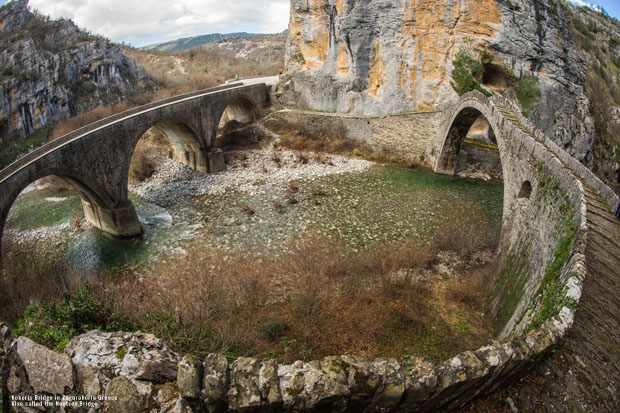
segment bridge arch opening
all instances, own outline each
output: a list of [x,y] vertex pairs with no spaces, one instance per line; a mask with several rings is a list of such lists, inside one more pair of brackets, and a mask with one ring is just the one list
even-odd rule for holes
[[155,171],[162,158],[166,157],[182,163],[197,171],[207,172],[206,159],[206,150],[195,132],[183,122],[166,120],[158,122],[148,129],[139,139],[134,148],[129,169],[129,179],[131,183],[138,183],[151,176]]
[[216,134],[215,147],[220,148],[242,144],[249,138],[241,132],[256,120],[259,115],[258,110],[254,103],[246,97],[236,97],[229,101],[220,118]]
[[440,152],[435,164],[434,172],[450,175],[476,176],[503,179],[503,171],[496,134],[486,117],[481,111],[473,107],[464,107],[453,118],[441,144]]
[[[57,172],[44,174],[16,185],[14,190],[10,193],[0,212],[0,257],[9,254],[18,247],[27,254],[34,251],[23,246],[23,241],[31,242],[53,238],[59,231],[83,229],[88,224],[109,234],[120,237],[132,237],[142,233],[142,228],[130,201],[114,202],[88,184],[73,176]],[[3,257],[0,264],[4,268],[5,259]]]

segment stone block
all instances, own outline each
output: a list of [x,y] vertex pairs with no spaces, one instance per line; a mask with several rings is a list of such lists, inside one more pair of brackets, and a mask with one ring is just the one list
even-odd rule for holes
[[262,399],[259,377],[261,364],[257,359],[244,357],[236,360],[231,366],[230,385],[228,393],[228,405],[231,410],[244,411],[259,411],[266,407],[266,403]]
[[203,378],[203,364],[192,355],[185,355],[178,364],[177,383],[181,397],[191,399],[196,399],[200,397],[201,393]]
[[228,390],[229,370],[229,365],[226,357],[220,354],[211,353],[207,356],[204,363],[203,396],[205,405],[210,412],[222,411],[226,411]]
[[16,340],[16,353],[22,364],[28,377],[28,381],[35,393],[47,393],[57,395],[67,394],[73,391],[75,385],[73,375],[73,367],[70,358],[65,354],[60,354],[34,342],[26,337],[22,336]]

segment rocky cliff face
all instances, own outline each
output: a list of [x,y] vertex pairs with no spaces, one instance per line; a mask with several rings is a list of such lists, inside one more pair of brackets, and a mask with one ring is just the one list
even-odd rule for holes
[[583,91],[586,77],[586,68],[573,43],[569,13],[562,0],[362,0],[292,0],[289,42],[287,50],[287,73],[291,78],[284,96],[285,103],[318,110],[380,115],[411,110],[437,110],[457,99],[458,95],[452,86],[454,62],[461,51],[477,59],[484,51],[482,82],[484,87],[511,95],[506,86],[509,80],[532,74],[537,77],[540,97],[528,115],[534,123],[580,160],[585,159],[592,147],[594,124],[589,115],[589,102]]
[[27,0],[15,0],[0,8],[0,142],[10,137],[25,137],[42,127],[54,122],[91,109],[96,106],[114,104],[150,87],[150,83],[143,69],[121,53],[120,49],[105,39],[92,36],[81,31],[71,22],[66,20],[50,21],[27,10]]

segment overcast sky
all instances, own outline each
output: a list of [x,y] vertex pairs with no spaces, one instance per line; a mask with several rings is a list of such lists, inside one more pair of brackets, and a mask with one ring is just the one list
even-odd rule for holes
[[[250,32],[255,33],[276,33],[287,29],[289,16],[289,0],[88,0],[30,0],[29,6],[54,18],[63,17],[70,18],[80,27],[109,38],[116,42],[123,42],[138,46],[210,33]],[[613,17],[620,18],[620,0],[584,0],[604,7]],[[4,4],[7,0],[0,0],[0,5]]]
[[[290,4],[289,0],[238,0],[231,1],[221,0],[29,0],[29,7],[53,18],[63,17],[70,18],[80,27],[109,38],[117,43],[122,41],[138,46],[204,34],[215,33],[248,32],[255,33],[280,33],[288,27]],[[6,0],[0,0],[1,5]]]

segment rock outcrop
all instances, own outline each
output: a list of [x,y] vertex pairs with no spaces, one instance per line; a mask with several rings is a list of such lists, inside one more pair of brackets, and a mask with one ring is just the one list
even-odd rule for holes
[[0,130],[0,142],[11,136],[23,137],[28,136],[38,129],[57,121],[89,110],[99,105],[112,105],[153,87],[143,69],[121,53],[120,48],[111,44],[109,40],[93,36],[81,31],[69,20],[51,21],[44,17],[31,13],[27,8],[27,0],[16,0],[8,3],[0,9]]
[[505,88],[508,77],[518,78],[527,73],[538,76],[541,96],[529,117],[534,124],[579,160],[584,160],[591,149],[594,136],[594,124],[589,114],[589,102],[583,90],[586,78],[586,66],[578,54],[572,39],[570,15],[562,0],[465,0],[461,1],[413,0],[348,1],[338,0],[292,0],[286,66],[289,79],[283,98],[284,103],[322,111],[378,115],[410,111],[432,111],[441,109],[458,98],[451,84],[454,80],[451,75],[457,53],[464,51],[476,58],[485,50],[490,58],[484,65],[483,83],[486,89],[500,91]]

